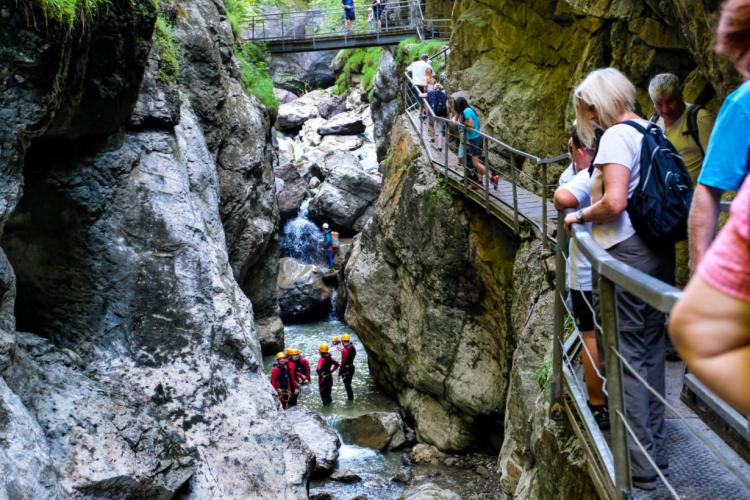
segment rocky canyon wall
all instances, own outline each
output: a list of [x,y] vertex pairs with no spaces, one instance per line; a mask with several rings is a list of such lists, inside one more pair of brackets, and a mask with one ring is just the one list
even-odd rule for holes
[[0,216],[3,248],[0,270],[0,495],[12,498],[147,497],[298,498],[306,495],[306,479],[314,458],[298,436],[277,421],[284,416],[263,371],[252,309],[270,319],[277,315],[275,257],[278,216],[268,138],[271,117],[256,99],[245,94],[232,51],[234,39],[221,3],[200,0],[161,4],[162,13],[174,26],[174,39],[183,54],[179,72],[173,81],[160,76],[161,52],[153,40],[155,4],[115,0],[69,28],[48,21],[30,5],[2,1],[0,97],[3,119],[0,128]]

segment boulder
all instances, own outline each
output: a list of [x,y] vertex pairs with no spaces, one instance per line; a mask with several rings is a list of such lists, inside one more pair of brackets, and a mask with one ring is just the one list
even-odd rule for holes
[[372,114],[373,128],[373,133],[376,144],[377,159],[381,161],[386,157],[390,141],[390,132],[399,110],[399,103],[398,99],[400,84],[400,76],[397,65],[390,50],[384,50],[379,67],[373,82],[373,99],[370,109]]
[[461,496],[451,490],[443,488],[432,482],[428,482],[417,486],[412,487],[406,490],[400,498],[403,500],[461,500]]
[[398,471],[391,479],[392,482],[403,484],[407,484],[411,481],[413,474],[411,468],[407,466],[401,466]]
[[318,112],[321,117],[327,120],[338,114],[343,113],[347,110],[346,101],[343,97],[336,95],[332,95],[318,105]]
[[359,114],[351,112],[346,112],[335,115],[316,130],[320,136],[333,135],[355,135],[363,133],[365,130],[365,125],[362,118]]
[[256,331],[263,355],[270,355],[280,351],[284,348],[284,324],[278,316],[274,316],[255,320],[255,325]]
[[303,157],[305,153],[303,146],[295,137],[276,132],[275,136],[278,154],[278,165],[282,166],[300,161]]
[[435,446],[419,443],[412,450],[410,456],[412,463],[419,464],[437,464],[441,455],[439,451]]
[[[327,88],[335,84],[336,76],[333,70],[329,67],[331,62],[338,51],[325,51],[303,52],[272,55],[269,61],[269,71],[275,86],[284,88],[298,94],[310,88]],[[315,16],[315,9],[310,9],[307,14],[311,18]]]
[[324,180],[336,169],[340,167],[351,168],[359,168],[359,162],[356,156],[348,151],[337,150],[326,153],[320,162],[312,165],[311,170],[312,175]]
[[317,177],[316,176],[312,176],[309,181],[308,186],[309,189],[315,189],[321,184],[321,180]]
[[338,470],[331,474],[330,479],[337,482],[348,483],[352,483],[361,481],[361,477],[355,473],[349,470]]
[[381,451],[397,449],[405,443],[404,426],[403,422],[398,414],[394,412],[375,412],[355,417],[342,419],[339,423],[339,429],[344,439],[351,443]]
[[352,151],[358,149],[363,145],[364,141],[361,136],[353,135],[340,136],[336,135],[323,136],[318,148],[321,152],[326,153],[337,151]]
[[307,181],[301,176],[296,164],[288,163],[274,168],[274,173],[276,176],[276,196],[279,207],[279,211],[282,221],[284,221],[294,216],[298,212],[307,192]]
[[294,93],[282,88],[274,87],[274,94],[281,105],[282,104],[287,104],[292,102],[298,99],[298,96]]
[[318,478],[330,475],[336,467],[341,442],[336,434],[326,423],[321,416],[305,408],[298,406],[287,410],[286,415],[292,427],[302,440],[314,454],[316,459],[315,468],[311,477]]
[[329,222],[334,227],[347,234],[356,233],[362,229],[369,218],[369,210],[380,193],[381,179],[379,175],[366,173],[357,166],[344,164],[336,166],[321,185],[318,192],[310,203],[310,214],[313,219],[320,222]]
[[327,121],[322,118],[314,118],[305,122],[305,123],[300,131],[298,136],[307,153],[312,148],[317,148],[321,144],[323,137],[318,133],[318,129]]
[[323,274],[319,266],[305,264],[293,258],[281,258],[278,279],[278,289],[279,303],[282,319],[291,321],[312,319],[324,317],[329,312],[331,305],[330,301],[332,290],[323,283]]
[[290,132],[297,132],[307,120],[317,117],[318,113],[316,105],[306,102],[301,99],[281,105],[279,107],[275,126],[278,130]]

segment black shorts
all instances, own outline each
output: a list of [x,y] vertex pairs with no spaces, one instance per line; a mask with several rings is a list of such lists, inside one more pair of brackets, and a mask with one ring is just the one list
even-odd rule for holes
[[[578,328],[579,332],[586,332],[594,330],[594,320],[592,312],[589,306],[593,307],[593,299],[591,291],[581,291],[571,289],[570,292],[572,303],[572,308],[577,328]],[[586,301],[588,301],[588,306]]]
[[386,6],[381,4],[379,5],[376,4],[372,6],[373,10],[374,20],[380,20],[380,18],[385,7]]
[[483,136],[478,137],[473,139],[469,139],[466,148],[467,156],[473,156],[481,158],[483,151]]
[[345,11],[345,19],[348,20],[354,21],[355,19],[355,9],[353,8],[349,9],[344,9]]

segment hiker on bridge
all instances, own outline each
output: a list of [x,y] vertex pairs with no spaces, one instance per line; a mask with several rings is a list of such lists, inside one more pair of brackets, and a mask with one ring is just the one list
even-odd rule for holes
[[331,393],[333,385],[333,373],[339,368],[339,364],[330,354],[328,344],[323,343],[319,347],[320,357],[317,366],[317,372],[319,379],[319,391],[323,405],[326,406],[333,402]]
[[341,366],[339,372],[339,378],[343,379],[343,381],[346,391],[348,400],[351,401],[354,399],[353,391],[351,386],[353,377],[355,370],[354,361],[356,354],[356,348],[351,342],[349,334],[342,334],[341,339],[343,344],[343,348],[341,356]]
[[356,19],[354,0],[341,0],[341,4],[344,11],[345,28],[348,33],[352,32],[354,27],[354,23]]
[[372,3],[373,16],[377,24],[377,32],[381,31],[382,27],[382,22],[381,18],[386,7],[387,0],[373,0]]
[[[592,270],[590,262],[579,249],[575,239],[571,239],[569,246],[569,262],[567,268],[566,285],[570,292],[573,316],[585,348],[581,353],[581,363],[583,367],[589,407],[598,426],[604,430],[609,429],[609,417],[601,374],[601,366],[595,328],[592,291]],[[589,169],[593,162],[596,144],[593,148],[586,148],[578,136],[575,125],[569,133],[568,148],[572,161],[560,178],[560,187],[555,191],[554,202],[557,210],[572,208],[581,211],[590,205],[590,191],[591,173]],[[591,223],[584,224],[587,231],[591,232]]]
[[[416,101],[419,102],[419,95],[426,92],[426,73],[428,69],[432,71],[432,67],[429,63],[429,57],[427,54],[423,54],[407,67],[406,72],[410,73],[413,84],[410,89],[414,96]],[[415,85],[417,89],[413,89]]]
[[[655,116],[651,118],[664,130],[666,136],[683,159],[694,186],[697,181],[704,159],[714,122],[713,116],[700,105],[688,103],[684,101],[681,82],[675,74],[664,73],[655,76],[649,84],[648,91],[656,110]],[[686,241],[676,243],[676,266],[675,283],[678,288],[684,288],[690,277],[688,261],[688,245]],[[680,359],[671,357],[668,348],[668,358],[673,360]]]
[[[465,97],[460,96],[455,99],[455,107],[457,115],[466,128],[465,132],[467,142],[465,148],[465,157],[466,168],[476,172],[476,176],[480,185],[484,187],[484,177],[488,170],[482,161],[483,147],[483,138],[479,133],[481,128],[479,118],[476,112],[469,104]],[[492,175],[490,181],[494,189],[497,189],[500,178],[498,175]],[[468,189],[475,189],[474,185],[470,183]]]
[[[594,162],[594,169],[590,183],[591,206],[565,217],[565,225],[592,223],[592,238],[613,257],[630,266],[667,283],[673,283],[674,264],[673,245],[648,245],[645,240],[647,233],[637,233],[631,220],[628,202],[639,185],[641,166],[641,152],[646,136],[643,132],[651,123],[634,113],[636,88],[624,75],[612,67],[592,71],[575,90],[574,95],[578,132],[584,144],[594,144],[596,125],[604,130]],[[631,293],[617,289],[616,294],[620,341],[618,347],[624,361],[646,381],[656,393],[663,397],[665,392],[665,354],[664,335],[665,315]],[[668,463],[664,440],[665,436],[664,407],[628,369],[623,369],[623,381],[628,423],[638,440],[661,470],[667,470]],[[628,440],[633,486],[650,491],[656,488],[657,474],[646,455],[634,440]],[[662,155],[676,170],[674,175],[685,174],[683,166],[672,156]],[[598,292],[595,288],[594,297],[598,303]],[[652,163],[642,167],[663,166]],[[662,135],[663,144],[669,144]]]
[[[447,118],[448,113],[447,108],[448,97],[443,87],[440,83],[436,83],[432,90],[419,95],[421,98],[425,98],[427,102],[427,106],[431,108],[436,117]],[[443,151],[445,132],[444,128],[445,122],[442,120],[429,119],[429,132],[431,139],[438,151]]]

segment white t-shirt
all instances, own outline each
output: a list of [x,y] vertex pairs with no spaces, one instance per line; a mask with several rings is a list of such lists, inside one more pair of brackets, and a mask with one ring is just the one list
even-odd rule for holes
[[[591,178],[590,192],[592,206],[602,198],[604,192],[603,177],[601,166],[612,163],[626,166],[630,171],[630,177],[627,195],[629,199],[633,194],[639,183],[642,134],[634,128],[626,124],[618,124],[607,129],[601,139],[594,163],[596,168]],[[609,222],[593,224],[592,236],[598,244],[607,249],[631,237],[635,232],[627,212],[625,209],[619,216]],[[636,121],[645,127],[648,125],[648,121],[640,119]]]
[[419,85],[425,85],[426,81],[426,72],[427,68],[432,69],[430,65],[426,62],[420,59],[410,64],[407,68],[407,71],[411,71],[414,84]]
[[[567,288],[580,291],[592,291],[592,271],[591,264],[585,256],[579,249],[575,241],[571,239],[569,249],[569,268],[567,274]],[[578,201],[578,209],[584,209],[590,205],[590,188],[591,176],[587,168],[573,175],[573,165],[571,164],[563,173],[560,178],[560,185],[570,192]],[[582,225],[586,231],[591,232],[591,223],[586,223]]]

